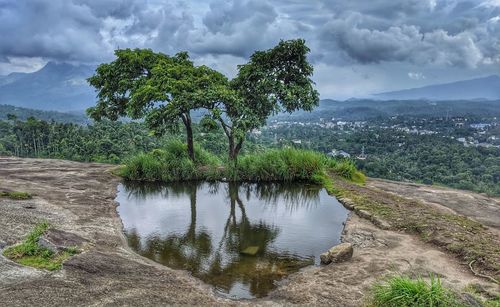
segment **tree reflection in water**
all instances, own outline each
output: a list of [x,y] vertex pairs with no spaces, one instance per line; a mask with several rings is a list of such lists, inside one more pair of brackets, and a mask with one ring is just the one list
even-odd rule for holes
[[[124,184],[129,198],[145,198],[152,193],[167,199],[174,196],[189,200],[190,208],[190,220],[184,232],[165,235],[155,234],[144,237],[134,228],[126,228],[126,235],[130,246],[140,254],[172,268],[189,270],[193,275],[214,286],[222,292],[242,297],[262,297],[275,287],[275,281],[303,267],[314,263],[314,256],[298,256],[286,251],[278,252],[271,247],[280,233],[280,228],[261,219],[250,220],[246,211],[245,204],[240,195],[248,202],[256,198],[266,203],[266,207],[271,207],[279,202],[284,203],[290,214],[299,208],[311,208],[319,203],[319,188],[312,186],[286,186],[279,184],[203,183],[188,183],[163,185],[151,184]],[[202,225],[197,225],[197,196],[200,189],[207,193],[213,194],[224,193],[228,206],[228,216],[220,225],[223,229],[222,236],[214,238],[211,231]],[[249,254],[241,253],[248,249],[252,250]],[[240,289],[233,289],[236,285]]]

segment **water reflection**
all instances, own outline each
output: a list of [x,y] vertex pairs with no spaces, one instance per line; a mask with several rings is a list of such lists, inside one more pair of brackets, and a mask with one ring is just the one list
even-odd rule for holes
[[317,262],[320,253],[339,241],[342,225],[347,213],[339,203],[317,187],[304,185],[217,183],[190,182],[165,185],[125,183],[119,187],[118,200],[120,204],[118,209],[123,221],[129,245],[140,254],[172,268],[189,270],[192,274],[213,285],[222,293],[232,297],[243,298],[262,297],[275,287],[275,281],[303,267]]

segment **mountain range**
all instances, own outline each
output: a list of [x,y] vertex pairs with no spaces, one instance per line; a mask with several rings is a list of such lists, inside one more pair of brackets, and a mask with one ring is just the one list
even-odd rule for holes
[[375,94],[375,99],[384,100],[412,100],[417,99],[440,100],[473,100],[478,99],[493,100],[500,99],[500,76],[496,75],[491,75],[491,76],[442,84],[433,85],[410,89]]
[[[95,72],[95,66],[85,65],[75,65],[64,63],[49,62],[41,69],[31,73],[14,73],[4,76],[0,76],[0,104],[43,110],[53,110],[65,112],[72,111],[82,111],[96,103],[96,93],[85,80]],[[374,99],[379,100],[472,100],[476,99],[491,100],[500,100],[500,76],[492,75],[492,76],[443,84],[432,85],[423,87],[390,92],[386,92],[373,95]]]

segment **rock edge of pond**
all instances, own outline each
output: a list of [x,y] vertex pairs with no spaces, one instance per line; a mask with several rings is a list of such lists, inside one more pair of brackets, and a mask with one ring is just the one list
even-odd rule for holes
[[351,261],[326,266],[305,268],[286,279],[266,298],[249,301],[234,301],[218,297],[211,288],[183,271],[173,270],[137,255],[127,246],[114,200],[118,181],[110,172],[113,166],[94,163],[82,163],[59,160],[25,159],[0,157],[0,185],[8,189],[25,191],[37,196],[24,202],[35,208],[28,210],[15,201],[0,198],[0,242],[10,245],[21,240],[38,221],[45,219],[58,229],[78,236],[88,241],[90,246],[87,251],[68,260],[61,271],[50,273],[18,265],[0,256],[0,294],[6,305],[15,306],[34,304],[47,306],[62,305],[121,305],[125,304],[137,306],[184,304],[195,305],[246,305],[301,304],[359,306],[373,282],[388,274],[435,272],[441,276],[444,283],[458,290],[471,283],[491,286],[463,268],[454,258],[410,235],[380,229],[370,222],[356,215],[350,215],[344,229],[343,242],[352,243],[355,249]]

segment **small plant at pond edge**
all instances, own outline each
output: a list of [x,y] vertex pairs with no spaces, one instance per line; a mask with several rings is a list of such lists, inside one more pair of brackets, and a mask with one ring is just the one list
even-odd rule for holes
[[32,195],[26,192],[17,192],[19,191],[8,192],[2,191],[4,192],[0,192],[0,197],[5,197],[16,200],[22,200],[31,199],[32,197]]
[[413,279],[403,276],[399,276],[393,277],[383,283],[377,283],[373,288],[373,295],[369,305],[383,307],[422,307],[459,306],[463,305],[454,293],[442,286],[440,279],[430,275],[430,283],[421,278]]
[[63,251],[55,252],[39,245],[39,240],[46,232],[51,227],[47,222],[43,222],[36,225],[34,229],[28,234],[24,240],[19,244],[6,248],[3,253],[6,257],[20,264],[37,268],[51,270],[49,271],[61,269],[63,262],[71,256],[78,253],[77,248],[69,248]]

